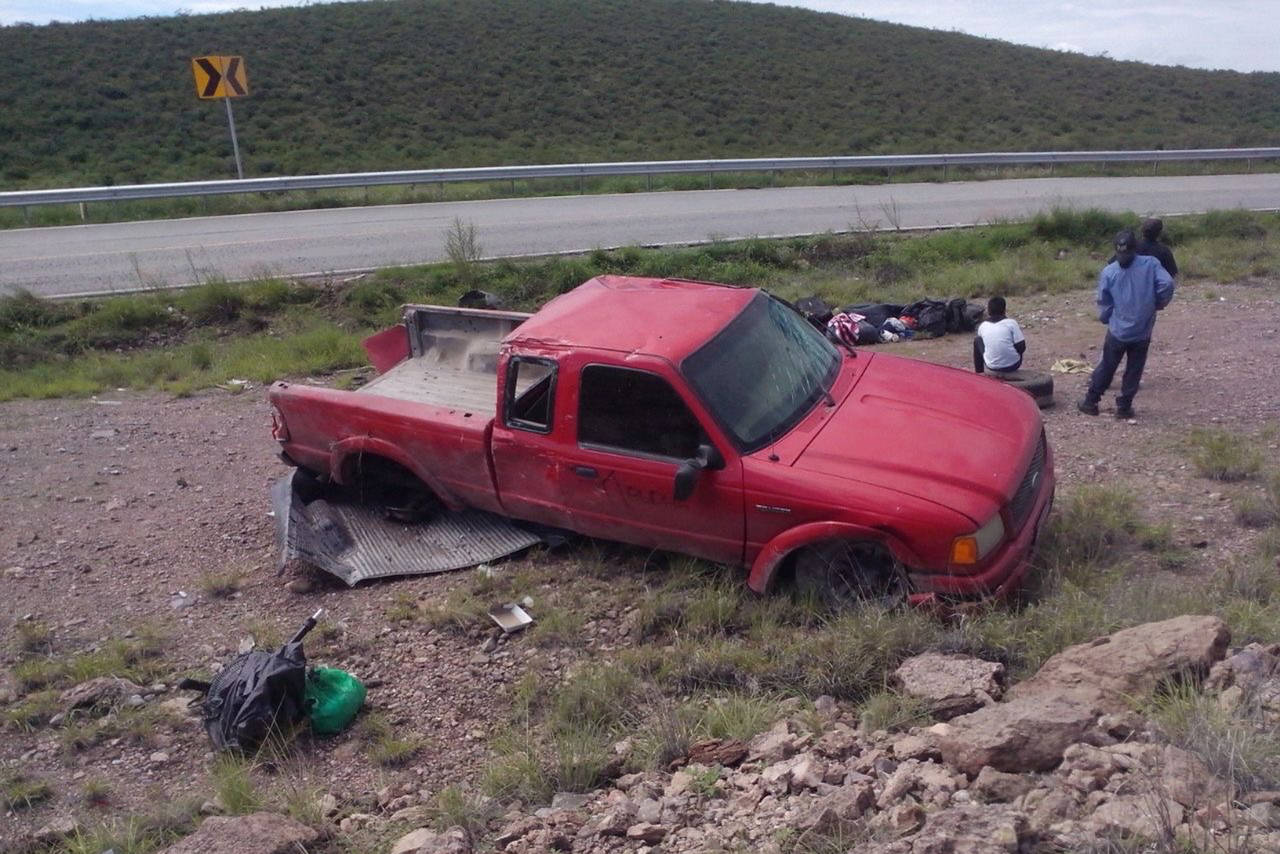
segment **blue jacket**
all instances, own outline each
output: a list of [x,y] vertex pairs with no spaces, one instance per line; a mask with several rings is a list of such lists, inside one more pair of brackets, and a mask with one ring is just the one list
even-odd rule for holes
[[1109,263],[1100,273],[1097,294],[1100,321],[1107,324],[1111,335],[1122,342],[1134,342],[1150,340],[1153,330],[1156,312],[1170,303],[1174,293],[1174,281],[1156,257],[1137,255],[1128,268],[1122,268],[1118,262]]

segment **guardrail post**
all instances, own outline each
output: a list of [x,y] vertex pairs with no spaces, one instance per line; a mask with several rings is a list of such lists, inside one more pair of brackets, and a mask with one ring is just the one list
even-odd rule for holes
[[578,174],[578,194],[580,195],[584,193],[584,179],[582,174]]
[[1152,175],[1157,174],[1160,160],[1154,160],[1153,163],[1153,170]]
[[1246,173],[1251,175],[1252,167],[1252,159],[1246,159]]
[[944,163],[943,166],[943,177],[942,179],[945,183],[948,179],[948,164]]
[[713,189],[713,181],[714,173],[710,171],[707,174],[707,189]]
[[652,173],[646,173],[646,191],[651,193],[652,189]]
[[30,225],[30,215],[28,206],[24,205],[21,208],[24,224],[25,225]]
[[86,206],[84,202],[79,202],[79,211],[82,222],[86,221]]

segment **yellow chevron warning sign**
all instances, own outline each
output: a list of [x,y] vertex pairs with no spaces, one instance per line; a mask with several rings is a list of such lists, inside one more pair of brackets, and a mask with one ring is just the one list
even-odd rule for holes
[[193,58],[192,63],[197,96],[202,99],[217,99],[227,97],[238,97],[248,95],[248,86],[245,65],[241,56],[205,56]]

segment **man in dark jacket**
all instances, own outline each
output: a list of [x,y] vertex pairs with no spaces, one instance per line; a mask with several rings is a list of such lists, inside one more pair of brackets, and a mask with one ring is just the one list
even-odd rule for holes
[[1133,418],[1132,401],[1138,390],[1147,357],[1157,311],[1162,310],[1173,299],[1174,279],[1156,257],[1139,255],[1136,237],[1128,228],[1117,235],[1115,241],[1115,260],[1107,264],[1100,274],[1097,295],[1100,322],[1107,324],[1108,330],[1104,340],[1102,358],[1094,370],[1085,397],[1076,405],[1080,412],[1094,416],[1099,414],[1098,402],[1109,387],[1122,357],[1126,362],[1120,393],[1116,399],[1116,418]]
[[1137,255],[1150,256],[1157,258],[1170,276],[1176,278],[1178,274],[1178,267],[1171,249],[1159,241],[1163,228],[1162,220],[1155,218],[1147,218],[1140,227],[1141,239],[1137,244]]

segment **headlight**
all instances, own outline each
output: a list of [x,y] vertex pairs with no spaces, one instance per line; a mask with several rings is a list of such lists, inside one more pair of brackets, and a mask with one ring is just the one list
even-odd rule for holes
[[997,513],[993,518],[972,534],[956,538],[953,542],[951,560],[952,564],[974,564],[988,555],[1004,538],[1005,530],[1001,516]]

